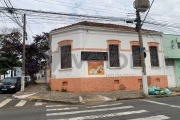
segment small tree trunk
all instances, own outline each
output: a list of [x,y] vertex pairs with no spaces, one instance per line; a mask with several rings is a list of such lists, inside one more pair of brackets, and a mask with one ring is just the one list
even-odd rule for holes
[[37,84],[35,81],[34,74],[29,74],[31,79],[30,84],[32,85]]

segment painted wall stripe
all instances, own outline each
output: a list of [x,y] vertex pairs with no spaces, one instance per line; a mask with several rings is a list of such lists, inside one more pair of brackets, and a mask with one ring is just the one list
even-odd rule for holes
[[2,107],[11,101],[13,99],[7,99],[5,100],[0,103],[0,107]]
[[135,108],[132,106],[125,106],[121,107],[108,108],[96,109],[90,110],[76,111],[65,112],[55,113],[49,113],[45,115],[48,116],[52,116],[61,115],[65,115],[76,114],[81,113],[94,112],[99,112],[113,110],[126,109],[131,108]]
[[171,118],[163,115],[158,115],[156,116],[147,117],[143,118],[131,119],[128,120],[164,120],[169,119]]
[[143,101],[156,104],[161,105],[167,106],[175,108],[179,108],[180,110],[180,106],[173,105],[159,102],[147,100],[141,100]]
[[43,104],[42,102],[37,102],[36,101],[35,106],[39,106]]
[[47,105],[49,106],[45,106],[48,107],[62,107],[67,105]]
[[14,106],[19,107],[20,107],[24,106],[27,101],[23,100],[22,100],[17,104]]
[[149,111],[143,110],[139,110],[137,111],[130,111],[115,113],[108,114],[94,115],[88,116],[76,117],[72,118],[60,119],[50,119],[53,120],[80,120],[93,119],[97,119],[100,118],[98,119],[103,118],[110,117],[114,117],[119,116],[117,117],[122,116],[133,114],[138,114],[147,112]]

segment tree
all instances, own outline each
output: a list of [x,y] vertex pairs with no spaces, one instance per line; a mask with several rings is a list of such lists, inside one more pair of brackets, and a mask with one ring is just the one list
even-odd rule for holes
[[1,61],[0,64],[0,75],[5,74],[8,70],[12,70],[13,68],[21,65],[20,58],[20,54],[19,56],[17,49],[16,51],[16,47],[15,44],[20,43],[22,36],[19,31],[18,29],[10,29],[6,28],[1,31],[0,37],[2,48],[0,50],[0,56],[1,54],[0,61]]
[[[48,33],[44,33],[41,35],[36,35],[34,38],[34,40],[32,44],[28,45],[25,46],[26,51],[25,68],[26,68],[25,71],[30,75],[31,79],[30,85],[31,84],[36,84],[35,80],[34,75],[39,72],[39,71],[44,68],[41,66],[45,66],[46,68],[46,61],[48,57],[47,50],[48,52],[49,48],[48,44],[49,44],[48,40],[49,36]],[[16,43],[16,48],[18,52],[22,54],[22,49],[23,45],[22,43],[18,43],[17,45]]]
[[[31,78],[31,83],[29,84],[36,84],[34,76],[37,73],[47,65],[46,61],[48,57],[49,44],[48,40],[49,36],[48,33],[43,33],[40,35],[36,35],[32,44],[26,44],[25,47],[26,52],[25,55],[25,72],[29,74]],[[13,30],[13,31],[6,34],[2,34],[0,35],[0,39],[2,39],[2,48],[0,49],[1,53],[2,51],[1,56],[0,62],[1,61],[4,61],[0,63],[0,70],[1,68],[0,72],[4,74],[7,70],[12,69],[14,68],[12,67],[22,66],[22,62],[21,64],[22,59],[23,43],[21,42],[22,38],[22,36],[19,31],[15,30]],[[1,60],[3,58],[2,57],[6,58],[8,59]]]
[[3,74],[5,75],[9,69],[8,70],[9,66],[8,63],[9,65],[9,61],[8,60],[1,57],[0,60],[0,75],[4,75]]

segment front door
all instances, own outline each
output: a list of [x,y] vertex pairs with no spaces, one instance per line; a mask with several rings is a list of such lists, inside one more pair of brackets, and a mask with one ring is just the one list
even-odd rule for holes
[[166,64],[166,72],[168,79],[168,86],[169,88],[173,87],[177,87],[177,81],[176,80],[175,73],[174,60],[172,59],[167,59],[165,60]]

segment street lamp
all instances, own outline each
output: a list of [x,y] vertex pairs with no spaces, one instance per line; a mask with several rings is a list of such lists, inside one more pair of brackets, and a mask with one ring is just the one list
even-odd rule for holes
[[146,12],[150,6],[150,4],[149,0],[135,0],[133,5],[136,10],[137,11],[142,12]]
[[140,13],[138,12],[143,12],[147,11],[150,6],[150,4],[149,0],[135,0],[133,5],[134,5],[135,10],[136,8],[136,19],[135,21],[137,22],[136,26],[136,30],[138,33],[139,38],[140,52],[141,61],[142,73],[142,77],[143,91],[145,95],[148,95],[148,86],[147,79],[146,70],[145,59],[144,52],[145,48],[143,46],[142,34],[141,27],[142,26],[141,22]]

